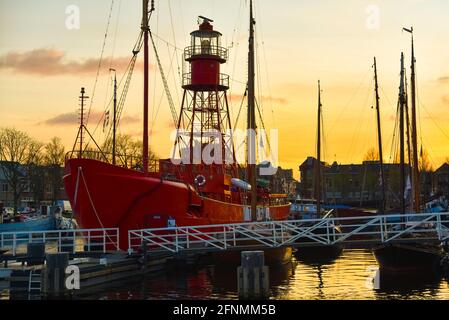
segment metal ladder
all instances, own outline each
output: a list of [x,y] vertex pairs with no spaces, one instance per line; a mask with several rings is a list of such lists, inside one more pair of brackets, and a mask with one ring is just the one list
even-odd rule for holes
[[29,276],[28,296],[30,300],[33,296],[40,295],[41,293],[41,289],[42,279],[41,274],[42,276],[42,272],[41,270],[31,269],[29,275]]

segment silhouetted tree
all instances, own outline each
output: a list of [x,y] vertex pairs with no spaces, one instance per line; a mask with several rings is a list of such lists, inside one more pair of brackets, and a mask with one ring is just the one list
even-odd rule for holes
[[432,165],[429,158],[429,155],[426,149],[422,149],[422,150],[419,161],[419,171],[426,172],[431,172],[433,169]]
[[366,161],[375,161],[379,160],[379,154],[377,150],[373,147],[369,149],[368,149],[364,156],[363,160]]
[[42,144],[34,140],[25,133],[13,128],[2,128],[0,131],[0,154],[1,168],[8,184],[11,188],[13,193],[14,213],[16,214],[18,210],[19,200],[21,195],[27,187],[31,187],[29,179],[29,170],[32,164],[36,163],[41,154]]
[[44,164],[48,167],[49,171],[49,178],[51,183],[52,191],[52,199],[53,203],[57,200],[58,196],[58,192],[62,185],[62,167],[64,163],[65,149],[59,137],[53,137],[50,142],[45,145],[45,151]]

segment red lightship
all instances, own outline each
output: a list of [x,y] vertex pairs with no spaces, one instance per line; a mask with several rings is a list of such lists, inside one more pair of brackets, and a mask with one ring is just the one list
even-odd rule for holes
[[[202,225],[235,223],[259,219],[286,220],[289,214],[290,203],[281,198],[271,197],[266,188],[251,188],[249,183],[239,179],[239,169],[235,159],[233,141],[227,137],[226,133],[232,130],[228,107],[227,92],[229,88],[229,76],[220,73],[220,66],[227,61],[227,49],[220,45],[221,33],[214,30],[210,19],[200,17],[202,21],[198,30],[191,32],[191,45],[184,50],[184,59],[190,71],[183,74],[183,101],[177,123],[177,130],[186,134],[178,134],[175,144],[175,152],[187,154],[186,161],[176,164],[170,159],[159,160],[156,166],[150,166],[148,156],[148,125],[146,120],[148,112],[148,67],[144,69],[145,90],[144,107],[143,170],[130,169],[104,161],[83,158],[82,142],[77,157],[67,158],[66,163],[65,187],[77,220],[81,228],[120,228],[120,248],[126,250],[128,245],[127,232],[132,229],[167,227],[168,223],[175,222],[177,226]],[[208,163],[194,158],[194,149],[202,152],[211,145],[215,146],[213,156],[221,152],[222,163]],[[148,66],[148,19],[145,13],[142,25],[145,66]],[[255,181],[255,165],[246,165],[249,181]],[[218,132],[220,140],[209,132]],[[249,79],[249,87],[254,80]],[[251,205],[252,199],[257,208]],[[144,0],[144,7],[149,4]]]

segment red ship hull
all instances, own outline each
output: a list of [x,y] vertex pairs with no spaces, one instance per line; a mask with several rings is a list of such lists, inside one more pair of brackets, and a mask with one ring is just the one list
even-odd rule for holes
[[[68,159],[66,163],[66,174],[64,178],[65,189],[70,200],[75,217],[81,228],[120,228],[120,249],[128,250],[128,230],[138,229],[167,227],[169,219],[174,219],[177,226],[187,226],[221,224],[244,222],[244,205],[219,201],[200,196],[191,185],[181,182],[175,182],[161,179],[158,173],[145,173],[112,165],[104,162],[90,159]],[[290,210],[290,204],[269,207],[270,219],[275,220],[286,220]]]

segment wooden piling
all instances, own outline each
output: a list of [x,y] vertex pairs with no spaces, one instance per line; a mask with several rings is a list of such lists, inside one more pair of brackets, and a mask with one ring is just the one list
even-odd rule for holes
[[44,292],[48,295],[60,295],[64,293],[65,289],[65,271],[68,265],[69,261],[69,253],[52,253],[46,255],[47,266],[44,272],[43,282],[43,286]]
[[264,251],[241,251],[241,266],[239,266],[237,270],[238,279],[238,288],[239,296],[245,298],[260,298],[268,296],[269,284],[269,268],[264,265]]

